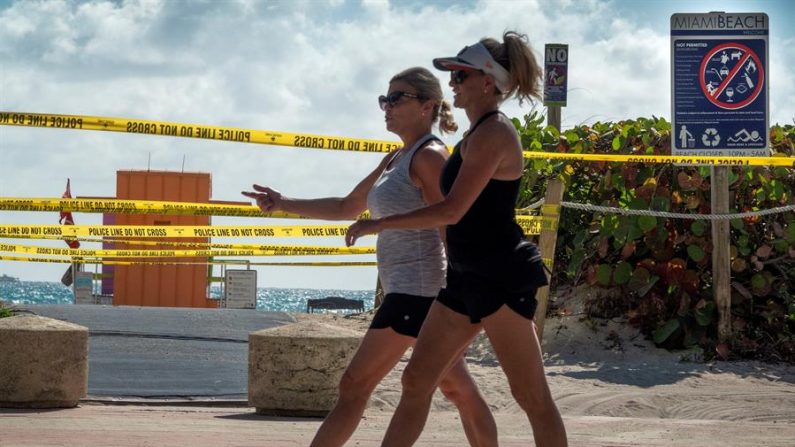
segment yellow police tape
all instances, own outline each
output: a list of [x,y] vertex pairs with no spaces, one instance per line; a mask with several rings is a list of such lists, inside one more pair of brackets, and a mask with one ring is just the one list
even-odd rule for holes
[[234,265],[257,266],[286,266],[290,267],[294,266],[329,267],[364,267],[377,266],[377,262],[252,262],[245,260],[220,260],[216,259],[199,262],[185,261],[173,261],[143,260],[125,261],[83,258],[47,258],[16,256],[4,256],[0,255],[0,260],[22,262],[85,264],[122,265]]
[[132,134],[141,134],[236,142],[262,144],[292,147],[371,152],[388,152],[401,146],[396,142],[305,134],[289,133],[277,131],[261,130],[146,120],[78,115],[67,115],[0,111],[0,125],[120,132]]
[[[0,125],[86,130],[92,130],[179,137],[296,147],[369,152],[388,152],[399,147],[401,143],[384,141],[320,135],[288,133],[278,131],[258,130],[147,120],[79,115],[67,115],[0,111]],[[795,157],[734,157],[638,155],[584,154],[538,152],[524,151],[524,157],[532,159],[557,159],[573,161],[596,161],[642,163],[666,163],[704,165],[734,165],[795,167]]]
[[181,226],[111,225],[21,225],[1,224],[0,229],[0,237],[6,238],[19,236],[37,238],[41,236],[69,237],[74,236],[105,237],[166,238],[197,238],[220,237],[303,237],[344,236],[349,225],[314,225],[292,226]]
[[[154,260],[138,259],[130,261],[125,261],[85,258],[46,258],[15,256],[8,256],[0,255],[0,260],[22,262],[60,263],[79,264],[128,265],[226,265],[294,267],[294,266],[315,267],[366,267],[377,266],[377,262],[358,261],[326,262],[252,262],[245,260],[237,260],[231,259],[227,260],[211,259],[204,261],[196,262],[192,261]],[[553,260],[549,258],[543,258],[543,262],[551,269],[553,265]]]
[[[81,212],[119,214],[194,215],[284,218],[305,219],[297,214],[278,211],[264,214],[258,207],[247,205],[215,204],[203,203],[113,199],[75,199],[53,198],[14,198],[0,197],[0,210],[13,211],[58,212]],[[357,218],[368,218],[370,213],[366,211]],[[528,214],[529,211],[517,210],[517,214]]]
[[539,152],[524,151],[524,157],[530,159],[551,159],[571,161],[587,161],[592,162],[597,161],[614,162],[660,164],[701,165],[748,166],[770,166],[795,167],[795,157],[780,156],[768,157],[688,156],[652,155],[623,155],[603,154],[561,153]]
[[123,239],[105,238],[100,239],[83,237],[57,236],[42,236],[38,237],[28,236],[20,236],[14,238],[21,239],[55,240],[76,241],[87,243],[100,243],[149,246],[161,246],[204,249],[269,249],[273,247],[277,247],[281,248],[282,246],[265,245],[257,244],[226,244],[202,242],[181,242],[156,240]]
[[[348,225],[314,225],[292,226],[178,226],[82,225],[28,225],[0,224],[0,238],[61,238],[66,239],[83,236],[94,237],[170,238],[249,237],[343,237],[346,233]],[[534,216],[517,216],[517,222],[522,228],[526,235],[537,235],[543,229],[557,230],[557,220]]]
[[225,250],[216,249],[200,250],[127,250],[105,249],[79,249],[16,245],[8,244],[0,244],[0,252],[32,254],[38,255],[61,256],[98,257],[106,258],[167,257],[203,257],[226,256],[301,256],[324,255],[347,255],[370,254],[375,253],[375,247],[337,247],[315,246],[311,247],[305,246],[263,246],[257,249]]

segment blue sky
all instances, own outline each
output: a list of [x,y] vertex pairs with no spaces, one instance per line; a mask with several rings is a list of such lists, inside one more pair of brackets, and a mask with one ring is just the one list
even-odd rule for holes
[[[391,140],[375,101],[393,74],[412,65],[430,66],[432,57],[447,56],[485,36],[498,36],[509,28],[526,33],[538,54],[546,41],[570,44],[569,104],[563,111],[563,126],[654,115],[670,117],[670,15],[676,12],[766,12],[770,17],[770,64],[771,122],[791,123],[795,114],[795,3],[784,1],[638,1],[620,0],[383,2],[379,1],[314,0],[271,2],[253,0],[197,1],[134,0],[128,1],[0,1],[0,110],[111,116]],[[311,150],[80,131],[0,127],[0,197],[60,197],[67,177],[71,177],[73,195],[108,196],[115,194],[115,170],[145,168],[179,170],[185,156],[185,170],[212,173],[215,200],[243,200],[238,192],[256,182],[270,185],[291,196],[344,195],[379,162],[381,155]],[[364,289],[375,284],[375,269],[263,268],[258,276],[261,286]],[[2,262],[0,272],[33,280],[59,280],[64,266]],[[57,223],[57,214],[2,212],[0,223]],[[532,110],[512,102],[503,107],[507,114],[518,117]],[[280,243],[343,245],[339,238],[317,241],[266,241]],[[214,218],[215,224],[253,224],[250,219]],[[99,215],[76,214],[77,223],[100,223]],[[465,114],[456,110],[457,120],[466,128]],[[444,138],[453,144],[461,134]],[[57,241],[41,245],[64,246]]]

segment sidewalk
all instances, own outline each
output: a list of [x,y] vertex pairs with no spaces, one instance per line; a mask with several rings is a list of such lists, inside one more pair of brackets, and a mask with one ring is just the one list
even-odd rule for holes
[[[0,409],[0,443],[3,447],[64,446],[97,447],[170,446],[211,447],[225,446],[246,447],[307,446],[320,423],[320,419],[262,417],[255,414],[253,408],[241,407],[236,408],[84,404],[74,409],[41,411]],[[571,446],[599,447],[612,446],[650,446],[683,447],[700,446],[743,447],[747,446],[792,447],[795,436],[795,424],[764,422],[635,418],[591,416],[564,417]],[[464,446],[466,442],[456,413],[448,411],[433,411],[417,446]],[[360,447],[378,446],[391,416],[389,411],[369,410],[348,445]],[[496,413],[502,446],[522,446],[533,445],[530,427],[522,414]]]

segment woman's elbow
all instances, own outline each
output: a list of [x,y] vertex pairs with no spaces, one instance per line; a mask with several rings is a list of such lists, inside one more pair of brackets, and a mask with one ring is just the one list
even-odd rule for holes
[[464,215],[466,211],[460,211],[453,208],[446,208],[441,209],[439,215],[441,216],[443,225],[453,225],[458,223]]
[[364,206],[361,204],[349,200],[343,199],[339,205],[339,220],[354,220],[362,214],[366,209],[366,205]]

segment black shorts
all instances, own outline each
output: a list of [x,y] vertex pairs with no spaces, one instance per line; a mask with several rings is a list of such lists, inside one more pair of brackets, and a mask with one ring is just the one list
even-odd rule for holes
[[391,328],[396,332],[400,334],[416,338],[434,300],[434,297],[427,297],[398,293],[390,293],[385,295],[384,299],[381,305],[378,309],[371,323],[370,328],[375,329]]
[[497,280],[470,272],[464,272],[448,267],[447,274],[447,286],[441,290],[437,300],[445,306],[458,313],[468,316],[473,324],[480,323],[482,319],[492,314],[505,305],[520,315],[530,320],[533,319],[537,305],[536,294],[537,289],[521,292],[510,292]]

